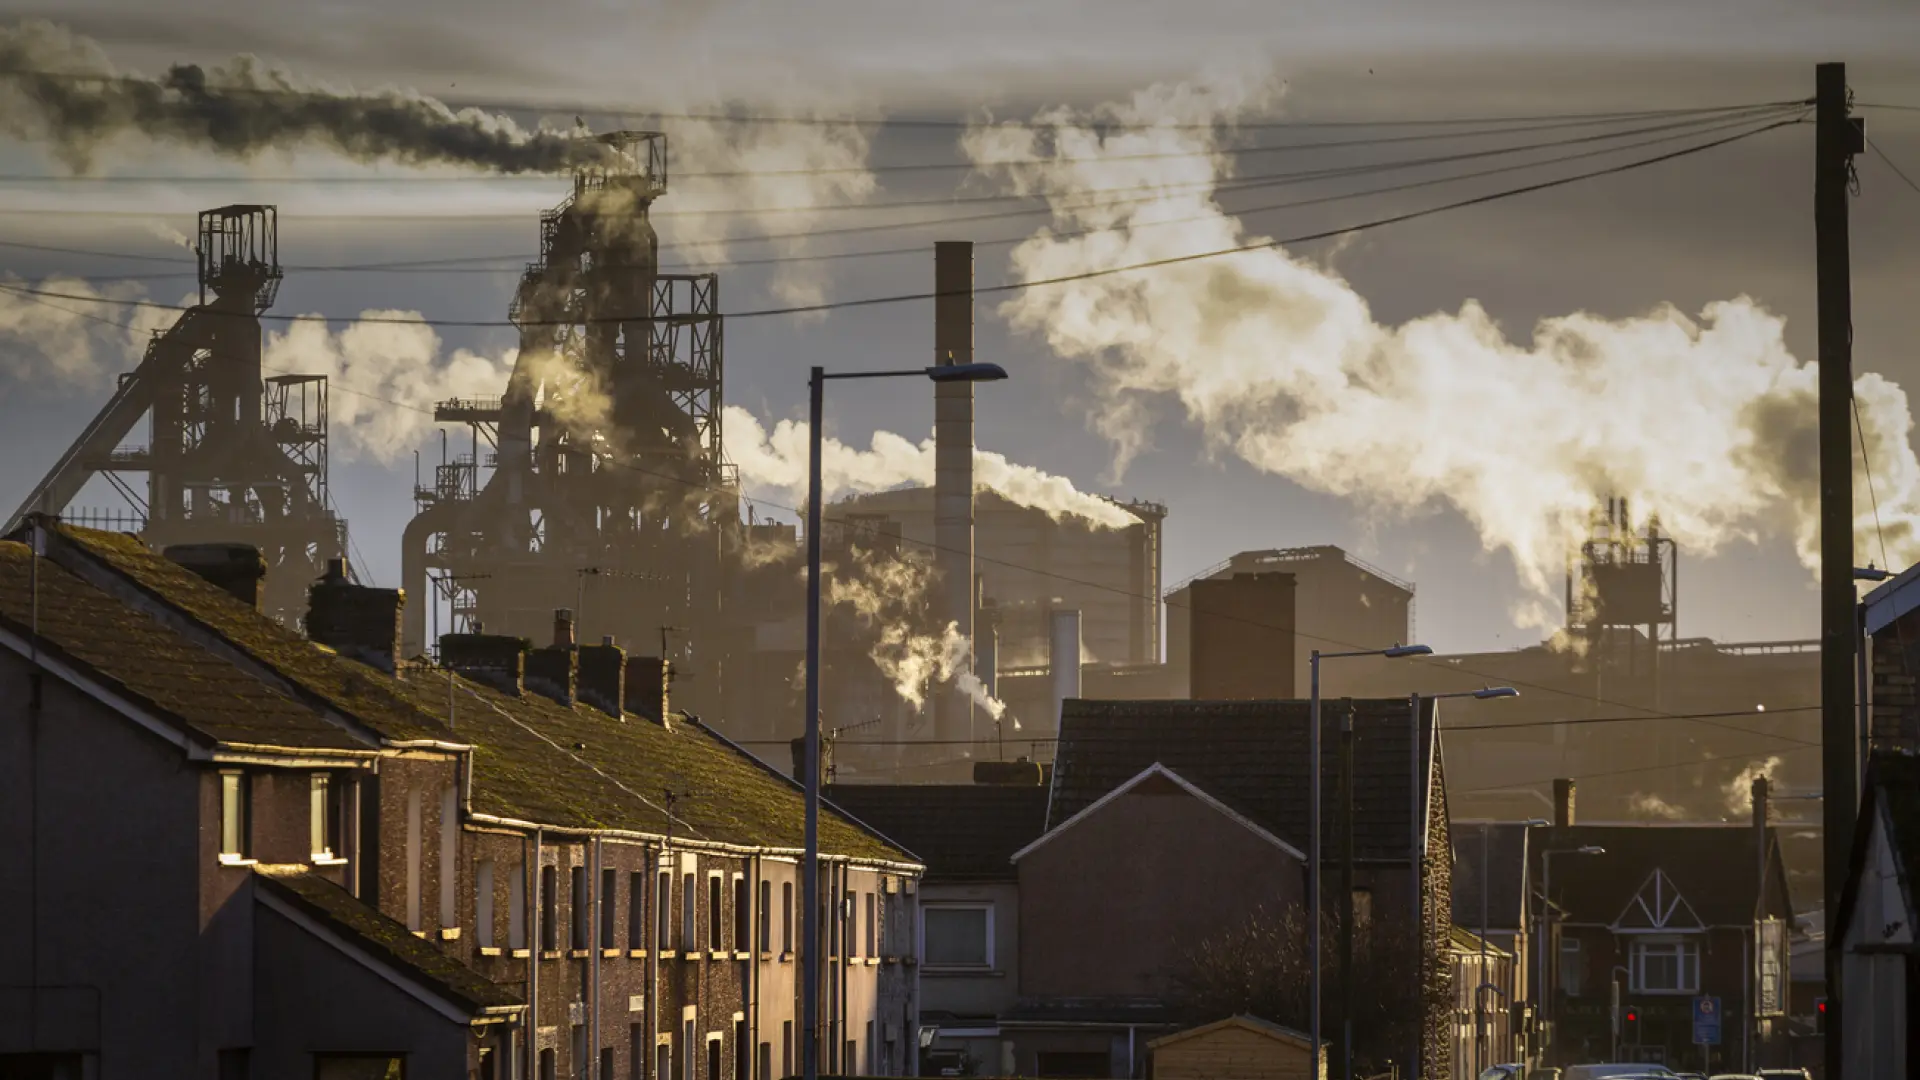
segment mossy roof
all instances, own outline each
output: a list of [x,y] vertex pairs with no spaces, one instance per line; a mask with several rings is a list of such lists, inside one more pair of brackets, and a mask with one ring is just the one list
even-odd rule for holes
[[24,543],[0,540],[0,620],[23,638],[36,623],[42,648],[157,715],[172,722],[203,744],[232,743],[312,749],[372,749],[365,743],[219,655],[44,558],[38,560],[37,617],[34,608],[34,556]]
[[186,569],[149,550],[137,537],[61,525],[56,529],[96,562],[250,654],[319,702],[323,701],[354,717],[381,736],[396,741],[443,740],[449,737],[437,714],[416,708],[407,695],[397,692],[399,680],[366,665],[336,656]]
[[525,1005],[523,1000],[510,986],[495,983],[445,951],[411,933],[404,925],[355,898],[346,890],[300,866],[256,866],[256,880],[303,912],[353,940],[355,944],[387,963],[407,971],[421,983],[451,1001],[476,1011]]
[[[479,813],[563,829],[623,831],[752,847],[802,848],[804,840],[804,803],[801,788],[697,721],[676,713],[668,727],[631,713],[623,721],[585,705],[566,706],[531,692],[517,698],[457,676],[452,678],[454,710],[450,737],[474,746],[472,808]],[[901,863],[918,863],[914,856],[824,804],[820,822],[820,850],[829,854]],[[440,670],[418,670],[402,683],[422,707],[446,711],[450,675]]]
[[[392,741],[432,740],[473,747],[472,809],[483,814],[565,830],[613,830],[750,847],[802,848],[805,804],[794,783],[703,725],[682,716],[668,727],[631,714],[623,722],[587,705],[566,706],[531,692],[516,698],[469,679],[451,676],[443,669],[411,668],[393,676],[320,647],[145,547],[136,537],[58,525],[58,531],[92,561],[222,637],[298,687],[312,707],[329,706]],[[916,865],[913,855],[824,805],[820,825],[821,850],[829,854]],[[345,731],[282,695],[280,699],[308,726],[333,732],[342,745],[355,745]],[[98,594],[109,604],[158,629],[161,624]],[[284,746],[278,726],[252,741]],[[180,638],[174,648],[213,658]],[[673,793],[671,821],[667,809],[667,792]]]

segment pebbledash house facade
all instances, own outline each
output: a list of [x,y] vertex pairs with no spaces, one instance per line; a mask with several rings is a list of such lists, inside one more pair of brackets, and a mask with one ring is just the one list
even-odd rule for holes
[[[0,918],[0,1074],[30,1078],[215,1077],[758,1080],[797,1072],[802,794],[790,780],[667,703],[664,666],[608,644],[576,647],[563,617],[550,647],[478,634],[443,638],[440,668],[397,657],[401,593],[351,584],[337,565],[313,590],[305,638],[260,614],[254,602],[264,566],[253,548],[207,544],[156,555],[133,537],[75,529],[38,516],[0,547]],[[915,894],[921,867],[913,855],[829,807],[822,812],[823,887],[829,890],[821,1038],[823,1071],[890,1075],[916,1071]]]

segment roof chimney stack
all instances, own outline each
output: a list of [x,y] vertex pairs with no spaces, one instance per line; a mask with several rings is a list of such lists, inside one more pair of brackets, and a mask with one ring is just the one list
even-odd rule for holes
[[624,650],[613,643],[610,635],[598,646],[587,645],[578,647],[578,677],[577,690],[579,700],[618,719],[624,719],[626,699],[627,656]]
[[1567,828],[1575,825],[1575,800],[1576,788],[1575,781],[1570,778],[1559,778],[1554,781],[1554,826],[1560,828]]
[[563,608],[554,610],[553,636],[552,647],[572,649],[576,644],[574,620],[574,612],[570,609]]
[[266,571],[266,563],[257,546],[239,543],[170,544],[162,552],[166,559],[188,570],[258,611],[261,606],[261,587]]
[[510,696],[519,697],[523,693],[529,644],[524,638],[477,633],[447,634],[440,637],[440,658],[443,666],[472,681],[484,684]]
[[405,601],[404,591],[356,585],[350,582],[344,558],[329,558],[325,575],[309,588],[309,608],[305,622],[308,639],[388,673],[394,673],[401,648],[401,622]]

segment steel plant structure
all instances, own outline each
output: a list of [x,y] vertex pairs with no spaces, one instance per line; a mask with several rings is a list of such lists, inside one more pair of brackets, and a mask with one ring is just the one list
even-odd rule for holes
[[649,206],[667,190],[666,137],[661,133],[624,131],[595,136],[605,151],[574,173],[572,195],[541,217],[541,258],[525,270],[509,314],[521,333],[518,360],[502,399],[443,401],[435,410],[436,421],[469,426],[468,451],[436,465],[432,484],[416,488],[418,512],[404,533],[403,584],[413,596],[433,600],[408,605],[404,632],[409,655],[429,649],[428,608],[448,614],[447,630],[484,630],[541,639],[561,598],[575,602],[579,630],[628,643],[671,640],[680,667],[717,672],[716,645],[694,658],[689,649],[718,640],[726,549],[740,537],[737,482],[721,453],[722,326],[715,275],[661,274]]
[[[288,621],[305,609],[307,587],[347,546],[346,523],[333,512],[328,495],[327,379],[319,375],[263,375],[261,315],[272,305],[282,275],[277,256],[277,216],[273,206],[233,205],[201,212],[198,225],[199,300],[169,328],[154,335],[135,371],[122,376],[113,396],[15,511],[3,530],[10,535],[32,510],[61,515],[77,523],[138,532],[155,547],[201,543],[247,543],[260,549],[267,566],[261,607]],[[73,509],[68,506],[96,476],[105,480],[128,503],[128,511]],[[150,419],[150,439],[145,447],[123,444],[143,415]],[[125,476],[145,473],[145,495]]]

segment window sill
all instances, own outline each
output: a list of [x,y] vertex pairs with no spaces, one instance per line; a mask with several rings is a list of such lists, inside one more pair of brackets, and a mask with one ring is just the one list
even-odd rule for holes
[[478,955],[482,957],[498,957],[502,955],[502,951],[499,947],[482,946],[478,948]]
[[864,963],[868,966],[877,966],[882,962],[880,957],[866,957]]
[[754,955],[751,951],[737,951],[733,953],[733,959],[743,961],[752,959]]
[[542,950],[541,954],[541,959],[546,960],[555,960],[562,959],[564,954],[557,950]]
[[629,949],[626,954],[630,958],[643,959],[647,958],[649,954],[647,950],[643,949]]
[[677,958],[678,954],[675,950],[667,949],[669,950],[661,950],[658,955],[662,959],[673,959]]
[[525,959],[529,958],[531,954],[529,949],[523,948],[517,948],[510,950],[511,957],[517,959]]
[[259,860],[249,857],[231,853],[223,853],[218,856],[219,864],[226,866],[234,866],[239,867],[256,865]]
[[724,950],[710,950],[707,954],[708,959],[713,960],[725,960],[729,958],[730,954]]
[[456,941],[461,938],[462,930],[458,927],[442,928],[439,932],[439,936],[442,941]]
[[334,856],[329,853],[315,853],[310,858],[310,867],[334,867],[346,865],[351,861],[347,858]]
[[623,954],[623,950],[616,948],[603,948],[600,955],[604,958],[620,958]]
[[569,951],[568,956],[573,959],[585,959],[589,957],[592,950],[575,948]]
[[426,939],[428,935],[426,930],[422,929],[408,931],[415,937],[424,940]]
[[775,960],[775,954],[769,951],[763,951],[758,955],[761,962],[771,962]]
[[790,950],[786,950],[777,955],[779,963],[792,963],[794,959],[794,953]]

